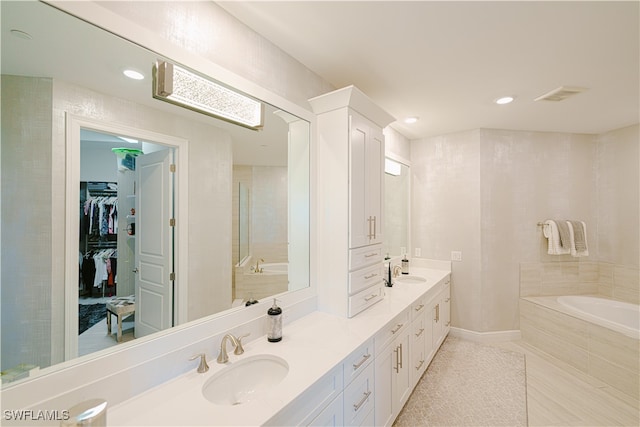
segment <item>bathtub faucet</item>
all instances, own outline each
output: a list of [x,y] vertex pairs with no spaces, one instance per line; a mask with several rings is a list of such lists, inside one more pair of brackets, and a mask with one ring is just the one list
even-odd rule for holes
[[260,269],[260,262],[264,263],[264,259],[261,258],[257,260],[256,265],[254,271],[256,273],[262,273],[263,271],[261,267]]

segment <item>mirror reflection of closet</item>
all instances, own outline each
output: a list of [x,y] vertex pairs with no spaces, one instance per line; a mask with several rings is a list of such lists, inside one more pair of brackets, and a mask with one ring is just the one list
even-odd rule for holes
[[410,169],[407,165],[393,159],[385,158],[385,203],[384,222],[385,232],[384,253],[392,257],[405,255],[405,253],[410,256],[409,237],[410,187]]
[[122,341],[115,340],[117,326],[115,315],[113,319],[112,336],[107,335],[106,303],[114,298],[122,298],[136,295],[136,257],[135,253],[136,195],[138,185],[135,170],[135,157],[140,154],[163,150],[165,146],[85,129],[81,129],[80,164],[80,208],[79,253],[80,265],[78,301],[79,305],[78,353],[79,357],[135,339],[134,314],[124,317],[122,321]]

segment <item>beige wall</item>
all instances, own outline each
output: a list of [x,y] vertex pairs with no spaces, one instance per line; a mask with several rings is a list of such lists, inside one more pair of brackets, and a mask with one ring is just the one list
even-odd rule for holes
[[480,330],[482,309],[481,302],[481,265],[480,166],[480,130],[475,130],[414,141],[411,145],[412,205],[411,213],[412,229],[412,247],[421,249],[422,258],[449,260],[451,250],[462,251],[464,261],[452,263],[451,312],[453,326],[474,330]]
[[599,260],[614,263],[638,267],[640,262],[639,241],[639,188],[640,179],[638,163],[640,156],[640,139],[639,124],[600,135],[597,140],[597,158],[596,162],[597,182],[597,205],[598,227],[597,234],[598,240]]
[[[451,250],[462,250],[462,262],[453,262],[452,293],[452,324],[457,327],[482,332],[519,329],[518,308],[520,263],[549,263],[566,262],[568,266],[580,262],[607,261],[619,267],[630,266],[621,277],[633,283],[625,285],[637,288],[638,231],[638,125],[599,136],[483,129],[412,141],[413,196],[412,227],[413,247],[422,247],[422,257],[449,260]],[[568,255],[552,256],[546,254],[546,240],[536,223],[550,218],[581,219],[587,223],[590,256],[578,259]],[[616,244],[607,243],[615,237]]]
[[52,307],[51,272],[53,263],[51,217],[51,179],[52,91],[53,83],[51,79],[10,76],[3,75],[1,79],[2,105],[1,142],[1,231],[1,293],[0,298],[3,330],[1,334],[2,370],[24,363],[47,366],[52,362]]

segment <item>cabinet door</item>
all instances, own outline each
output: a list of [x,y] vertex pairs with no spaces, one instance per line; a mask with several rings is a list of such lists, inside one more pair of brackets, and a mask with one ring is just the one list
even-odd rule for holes
[[408,399],[412,391],[411,382],[410,349],[409,345],[411,327],[405,327],[397,337],[381,352],[376,355],[375,368],[375,426],[386,426],[391,425]]
[[340,427],[344,426],[343,407],[343,402],[342,395],[341,395],[335,399],[316,417],[307,425],[314,427]]
[[394,419],[399,413],[407,401],[412,391],[411,382],[410,347],[410,338],[411,328],[407,327],[404,331],[402,335],[395,340],[396,348],[395,355],[398,361],[398,366],[395,372],[393,388],[393,415]]
[[[431,324],[426,324],[426,316],[424,312],[412,322],[411,347],[411,384],[413,388],[415,386],[426,369],[428,361],[427,358],[428,358],[431,346]],[[426,343],[427,336],[428,334],[429,342],[428,348]]]
[[349,212],[350,220],[350,247],[354,248],[383,242],[382,196],[384,171],[384,139],[381,129],[367,119],[352,111],[350,115],[350,130],[349,143],[350,157],[349,162],[350,168],[349,172],[350,206]]
[[350,247],[353,248],[363,246],[369,244],[370,222],[366,221],[367,216],[366,209],[366,190],[367,192],[365,164],[367,160],[366,151],[366,144],[369,131],[365,120],[353,112],[350,116],[350,129],[349,142],[350,146],[349,173],[349,190],[350,195],[349,204],[350,227],[349,231],[350,235]]
[[443,329],[442,333],[445,335],[449,332],[450,326],[450,287],[447,283],[443,292],[442,305],[442,313],[441,313],[443,324]]
[[395,371],[396,362],[394,350],[395,346],[393,342],[376,354],[375,365],[375,389],[374,393],[375,397],[375,404],[374,408],[375,416],[375,426],[384,426],[391,425],[393,418],[392,405],[393,396],[392,392],[393,378]]
[[383,215],[382,202],[384,171],[384,141],[382,131],[372,124],[370,127],[365,149],[366,153],[365,174],[366,208],[365,219],[369,223],[370,221],[372,230],[368,244],[381,243],[383,240]]

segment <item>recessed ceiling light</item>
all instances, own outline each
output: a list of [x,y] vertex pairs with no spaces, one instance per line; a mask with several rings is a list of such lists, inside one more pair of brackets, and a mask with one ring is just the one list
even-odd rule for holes
[[408,117],[404,119],[404,122],[407,124],[412,124],[416,123],[419,119],[418,117]]
[[137,71],[129,69],[127,69],[123,71],[123,74],[127,77],[136,80],[142,80],[144,79],[144,75],[141,73]]
[[508,104],[514,101],[515,97],[511,96],[507,96],[496,99],[494,102],[499,105],[503,105]]
[[11,29],[13,30],[10,30],[10,34],[16,37],[27,40],[31,40],[33,38],[29,33],[19,30],[15,29]]

